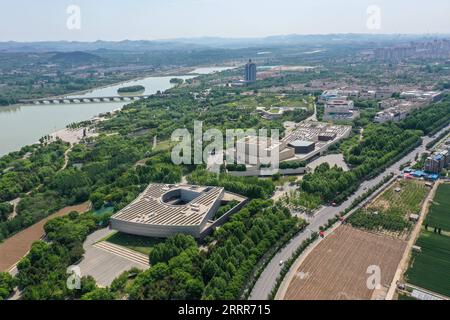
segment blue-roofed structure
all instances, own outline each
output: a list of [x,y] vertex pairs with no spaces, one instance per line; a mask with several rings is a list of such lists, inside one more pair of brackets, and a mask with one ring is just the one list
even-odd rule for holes
[[415,177],[420,178],[427,176],[427,175],[424,171],[418,170],[415,171],[411,174]]
[[425,179],[433,181],[435,181],[439,179],[439,175],[437,174],[428,174],[425,178]]

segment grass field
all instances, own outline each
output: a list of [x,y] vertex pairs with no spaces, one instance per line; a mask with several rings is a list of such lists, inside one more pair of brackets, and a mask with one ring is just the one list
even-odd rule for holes
[[131,235],[117,232],[102,240],[121,246],[122,246],[135,251],[148,255],[151,251],[153,246],[165,240],[163,239],[153,238]]
[[450,184],[442,184],[437,188],[436,194],[425,222],[429,227],[440,228],[446,231],[450,231]]
[[267,95],[254,95],[250,96],[242,97],[238,101],[226,102],[220,105],[225,106],[232,108],[241,107],[249,108],[264,107],[268,109],[269,111],[279,107],[285,107],[306,108],[310,111],[313,111],[313,98],[305,96],[305,100],[298,96]]
[[417,242],[415,244],[421,248],[421,253],[413,252],[409,268],[405,274],[405,278],[407,282],[431,291],[445,295],[450,297],[450,237],[445,235],[440,235],[431,231],[427,231],[423,229]]
[[387,230],[401,233],[405,230],[409,230],[412,224],[408,220],[410,214],[419,214],[421,209],[421,204],[429,190],[426,186],[424,182],[415,180],[402,180],[395,183],[385,191],[377,198],[365,207],[359,210],[349,218],[349,222],[355,227],[371,230]]
[[[401,180],[389,188],[367,208],[375,209],[387,214],[399,215],[407,218],[408,215],[414,213],[418,214],[421,208],[420,206],[422,201],[429,190],[423,182],[415,180]],[[400,188],[400,192],[394,191],[398,188]]]

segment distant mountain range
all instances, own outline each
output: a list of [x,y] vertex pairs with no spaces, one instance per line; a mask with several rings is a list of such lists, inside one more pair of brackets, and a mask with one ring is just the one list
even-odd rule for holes
[[272,36],[261,38],[226,38],[212,37],[190,38],[181,38],[173,40],[179,43],[192,44],[215,47],[244,47],[285,45],[306,44],[319,44],[342,43],[360,42],[381,41],[408,41],[443,38],[450,38],[450,35],[422,35],[388,34],[337,34],[315,35],[304,35],[293,34],[289,35]]
[[84,52],[78,51],[72,52],[60,52],[56,54],[49,58],[49,62],[54,63],[73,65],[86,64],[90,64],[102,62],[104,61],[104,59],[96,55]]
[[0,52],[45,52],[56,51],[60,52],[77,51],[113,50],[122,51],[152,51],[175,50],[200,50],[210,48],[224,48],[233,49],[265,46],[263,47],[303,44],[342,44],[356,42],[402,42],[443,38],[450,38],[450,35],[435,34],[425,35],[379,34],[338,34],[316,35],[301,35],[293,34],[289,35],[272,36],[261,38],[227,38],[213,37],[185,38],[161,40],[141,40],[135,41],[131,40],[117,41],[76,42],[62,41],[24,42],[0,42]]
[[112,41],[79,42],[60,41],[42,42],[16,42],[12,41],[8,42],[0,42],[0,52],[47,52],[56,51],[60,52],[79,51],[113,50],[118,51],[159,51],[166,50],[195,49],[195,48],[202,49],[203,46],[192,44],[187,45],[183,42],[157,41],[149,41],[145,40],[139,41],[125,40],[116,42]]

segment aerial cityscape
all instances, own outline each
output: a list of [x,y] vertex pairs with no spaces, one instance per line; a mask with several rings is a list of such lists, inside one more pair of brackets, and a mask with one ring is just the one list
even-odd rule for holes
[[[151,22],[151,5],[130,1],[127,7],[113,1],[97,19],[96,4],[80,1],[52,6],[51,1],[43,0],[41,8],[28,4],[48,21],[31,19],[15,25],[19,4],[2,4],[0,47],[0,308],[12,301],[36,300],[99,301],[137,300],[178,302],[175,314],[205,317],[243,315],[275,316],[275,303],[305,300],[450,300],[450,19],[450,5],[444,1],[411,1],[412,16],[405,19],[397,5],[385,2],[350,4],[346,10],[326,10],[329,0],[320,0],[314,5],[304,1],[280,0],[286,8],[282,13],[269,1],[260,8],[232,1],[177,1],[154,8],[162,16]],[[223,311],[206,304],[216,300],[234,302]],[[135,20],[134,28],[112,23],[119,13],[123,20]],[[295,22],[293,9],[305,10],[305,22]],[[323,17],[311,17],[313,11],[326,12]],[[338,28],[329,20],[346,20]],[[217,11],[230,15],[229,23]],[[419,19],[428,26],[419,29]],[[262,20],[252,25],[247,19]]]

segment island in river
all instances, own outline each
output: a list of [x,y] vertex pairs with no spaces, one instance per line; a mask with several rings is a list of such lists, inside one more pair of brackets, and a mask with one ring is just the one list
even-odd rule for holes
[[141,85],[135,85],[133,86],[129,86],[120,88],[116,91],[120,94],[127,94],[138,93],[142,93],[145,91],[145,87]]

